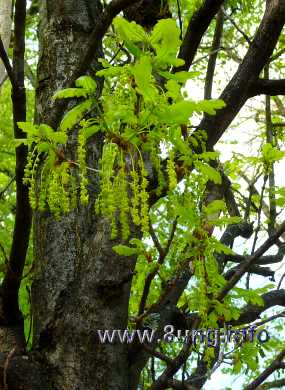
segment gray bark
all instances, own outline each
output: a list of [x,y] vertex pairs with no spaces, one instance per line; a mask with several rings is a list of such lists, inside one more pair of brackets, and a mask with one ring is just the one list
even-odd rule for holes
[[[88,207],[82,207],[58,220],[48,213],[36,213],[35,218],[34,238],[35,252],[35,275],[32,288],[32,303],[34,330],[34,348],[38,350],[49,371],[50,387],[55,390],[92,390],[124,390],[128,388],[127,380],[128,360],[126,345],[104,345],[99,343],[95,329],[127,329],[128,305],[132,275],[136,260],[118,256],[111,249],[117,243],[110,240],[109,222],[95,216],[93,204]],[[36,102],[38,121],[48,123],[54,104],[50,98],[55,91],[65,86],[84,52],[87,39],[101,10],[99,1],[69,0],[62,1],[48,0],[42,3],[41,19],[39,32],[40,48],[40,57],[38,69],[38,82]],[[88,161],[89,166],[97,167],[102,141],[99,136],[89,148]],[[71,139],[69,153],[73,153],[74,143]],[[93,177],[94,185],[98,189],[98,178]]]
[[[10,0],[0,0],[0,36],[3,42],[5,48],[7,52],[8,51],[11,35],[12,19],[11,21],[12,1]],[[6,77],[6,73],[4,65],[0,59],[0,88],[3,83]]]

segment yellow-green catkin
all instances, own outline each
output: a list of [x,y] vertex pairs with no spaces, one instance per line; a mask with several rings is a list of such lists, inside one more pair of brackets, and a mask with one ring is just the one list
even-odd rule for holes
[[58,166],[52,171],[51,170],[51,175],[49,180],[49,184],[47,192],[47,202],[50,210],[55,216],[55,217],[59,219],[62,212],[67,214],[70,210],[69,185],[70,179],[69,164],[66,162]]
[[74,175],[70,175],[70,209],[73,210],[77,208],[77,183],[76,179]]
[[47,190],[47,184],[48,184],[46,180],[41,180],[40,190],[38,204],[38,209],[43,212],[46,208]]
[[95,209],[98,214],[100,213],[105,216],[110,217],[113,213],[116,207],[115,204],[113,190],[113,185],[112,181],[114,176],[114,163],[117,155],[118,149],[117,145],[113,143],[108,143],[104,145],[103,150],[101,161],[101,172],[100,176],[101,178],[100,187],[101,185],[100,192],[95,204]]
[[61,209],[59,199],[59,190],[60,188],[58,179],[58,175],[55,168],[55,170],[51,172],[50,180],[49,181],[49,185],[47,193],[47,202],[51,213],[54,213],[55,217],[58,218],[60,217],[60,213]]
[[131,171],[130,176],[131,174],[131,179],[130,186],[132,191],[131,204],[131,214],[133,222],[135,225],[139,226],[141,221],[140,218],[139,214],[140,202],[140,190],[139,177],[138,173],[135,169],[135,168]]
[[80,200],[83,205],[87,205],[89,201],[89,196],[87,187],[88,185],[87,169],[86,164],[86,149],[84,132],[80,131],[78,135],[78,142],[77,155],[79,165],[80,173]]
[[174,156],[174,152],[172,149],[169,154],[169,157],[167,161],[167,168],[169,184],[169,190],[171,191],[175,189],[177,185],[177,178],[175,168]]
[[29,201],[32,209],[37,209],[38,205],[38,200],[36,194],[36,173],[39,165],[40,159],[40,157],[35,147],[35,149],[34,150],[29,152],[28,157],[28,161],[25,168],[24,174],[24,178],[23,183],[30,186],[29,191]]
[[147,171],[145,168],[143,161],[140,160],[141,178],[140,194],[140,198],[141,210],[140,209],[141,217],[141,228],[144,233],[148,233],[149,231],[149,195],[147,191],[148,183],[147,175],[148,175]]
[[123,164],[122,162],[118,175],[118,187],[120,192],[120,196],[117,197],[118,203],[117,203],[119,210],[119,218],[121,230],[122,240],[127,240],[128,239],[130,235],[129,216],[130,209],[129,202],[128,185],[125,168],[126,169],[124,162]]
[[60,176],[59,178],[61,185],[61,192],[62,190],[61,197],[61,203],[62,211],[67,214],[70,210],[70,206],[69,189],[70,178],[69,163],[65,162],[61,164],[59,172],[60,172]]
[[160,153],[158,149],[156,148],[152,148],[151,153],[151,160],[154,168],[157,174],[157,177],[158,185],[156,189],[156,193],[159,197],[161,195],[163,190],[166,186],[166,183],[163,171],[161,165],[161,160],[159,154]]

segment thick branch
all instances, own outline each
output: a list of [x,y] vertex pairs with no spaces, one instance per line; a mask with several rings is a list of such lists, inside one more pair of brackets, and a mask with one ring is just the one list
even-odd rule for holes
[[[285,246],[284,244],[280,245],[280,246],[277,254],[273,255],[262,256],[253,263],[254,264],[262,265],[273,264],[280,262],[281,262],[285,255]],[[245,256],[237,254],[233,254],[235,255],[227,255],[225,260],[237,263],[242,263],[248,260],[249,256]]]
[[178,57],[184,60],[185,64],[180,67],[175,69],[175,71],[188,70],[192,63],[200,43],[204,34],[208,28],[211,22],[219,10],[224,1],[225,0],[206,0],[200,8],[195,12],[190,21],[184,38],[182,43]]
[[240,236],[244,238],[250,238],[253,232],[253,228],[251,224],[244,222],[242,222],[238,224],[229,225],[223,234],[220,240],[224,245],[229,246],[233,245],[234,240],[238,237]]
[[276,380],[268,382],[267,382],[262,385],[258,387],[258,390],[266,390],[280,388],[285,388],[285,378],[283,379]]
[[238,325],[249,324],[259,319],[261,314],[265,311],[274,306],[280,306],[285,307],[285,290],[276,290],[263,294],[261,297],[264,303],[265,304],[261,306],[249,304],[242,309],[240,316],[236,321],[231,320],[231,325],[236,326]]
[[12,85],[15,87],[16,86],[16,82],[11,64],[3,43],[3,42],[0,35],[0,57],[3,62],[5,68]]
[[[266,277],[270,277],[274,282],[274,279],[275,271],[272,270],[268,267],[260,267],[256,265],[252,265],[248,270],[249,273],[259,275]],[[239,266],[235,267],[234,267],[227,271],[225,275],[224,276],[225,279],[228,280],[232,277],[239,268]]]
[[251,87],[250,91],[249,92],[249,97],[253,97],[254,96],[263,94],[272,96],[281,95],[285,95],[285,79],[273,80],[258,79]]
[[124,11],[124,16],[129,20],[134,21],[142,26],[148,30],[152,28],[160,19],[167,18],[171,18],[171,14],[169,10],[168,3],[166,0],[141,0],[135,3],[138,3],[128,8]]

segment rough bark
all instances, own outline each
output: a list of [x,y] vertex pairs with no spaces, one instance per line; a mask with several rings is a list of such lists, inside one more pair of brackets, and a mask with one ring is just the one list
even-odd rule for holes
[[[128,306],[131,282],[136,259],[117,256],[111,249],[117,243],[110,240],[108,221],[95,216],[93,203],[98,191],[98,176],[90,177],[92,183],[92,201],[88,207],[78,206],[77,210],[57,220],[49,213],[36,213],[34,227],[35,267],[32,291],[33,333],[33,350],[37,352],[27,359],[15,356],[10,361],[7,379],[12,378],[12,369],[18,369],[19,377],[30,370],[35,379],[21,384],[22,388],[29,390],[50,388],[56,390],[90,389],[103,390],[137,389],[140,373],[149,358],[149,352],[143,352],[141,346],[128,349],[126,344],[100,345],[96,329],[126,329],[128,322]],[[114,15],[133,2],[129,0],[115,0],[102,11],[100,1],[72,0],[46,0],[41,3],[41,19],[39,32],[40,48],[36,102],[36,121],[57,125],[67,106],[56,107],[51,98],[55,91],[72,84],[76,77],[87,71],[92,74],[98,66],[96,60],[101,54],[101,41]],[[261,26],[243,63],[222,96],[227,103],[227,107],[210,120],[207,116],[200,126],[211,134],[209,147],[213,146],[249,96],[263,66],[270,56],[284,24],[285,1],[273,1],[268,1],[267,10]],[[183,44],[186,63],[191,64],[202,37],[222,2],[208,0],[189,24],[188,33],[191,32],[191,41],[185,39]],[[172,322],[178,299],[186,287],[191,275],[188,265],[174,279],[172,289],[166,288],[153,311],[161,315],[161,326]],[[88,146],[88,165],[97,168],[103,141],[99,135]],[[169,370],[157,388],[162,388],[183,364],[188,355],[187,351],[175,360],[175,368]],[[251,257],[242,268],[240,266],[226,288],[230,289],[249,266],[255,263],[256,258]],[[67,153],[73,154],[77,138],[71,135]],[[3,358],[7,363],[7,356],[0,356],[0,375],[3,371]],[[17,376],[14,383],[12,379],[9,388],[17,388]],[[205,19],[201,18],[206,11],[211,14]],[[222,290],[221,299],[228,291]],[[259,88],[269,88],[263,83]],[[6,352],[11,352],[12,342]],[[148,2],[140,1],[139,7]],[[195,35],[194,26],[199,27]],[[45,366],[45,372],[40,371]],[[264,42],[264,47],[259,46]]]
[[[0,36],[4,44],[4,47],[6,51],[8,50],[11,36],[12,21],[11,17],[12,5],[12,1],[10,0],[0,0]],[[6,73],[4,65],[0,59],[0,88],[3,83],[6,77]]]
[[[128,359],[126,345],[103,345],[99,343],[95,329],[126,329],[128,319],[128,304],[134,259],[120,257],[111,250],[115,242],[110,240],[109,224],[105,219],[96,219],[93,204],[86,208],[80,207],[69,215],[62,217],[60,222],[48,213],[35,215],[35,274],[32,290],[32,301],[34,328],[34,346],[40,353],[42,358],[49,370],[49,383],[53,389],[63,390],[81,389],[116,390],[128,388],[126,371],[128,366]],[[42,3],[40,31],[40,59],[38,68],[37,109],[37,120],[44,122],[48,121],[53,105],[51,97],[55,91],[67,85],[78,66],[87,48],[88,38],[95,25],[101,10],[99,1],[90,2],[70,0],[62,2],[50,0]],[[95,167],[100,156],[101,141],[99,137],[89,148],[88,164]],[[98,188],[97,178],[93,178],[96,188]],[[71,141],[71,151],[75,144]],[[94,60],[92,66],[97,67]],[[95,59],[99,53],[94,53]]]

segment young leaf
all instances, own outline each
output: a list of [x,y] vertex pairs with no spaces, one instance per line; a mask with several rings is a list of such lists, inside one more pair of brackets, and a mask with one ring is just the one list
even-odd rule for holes
[[85,75],[86,76],[82,76],[75,81],[75,83],[76,87],[81,88],[86,90],[90,93],[92,93],[96,92],[97,87],[97,83],[96,82],[92,77]]
[[60,99],[69,98],[82,97],[86,98],[88,94],[88,90],[81,88],[66,88],[68,89],[64,89],[57,92],[53,95],[53,99]]
[[150,42],[155,49],[157,56],[155,60],[157,67],[163,69],[170,65],[179,66],[179,64],[184,63],[184,61],[180,59],[177,59],[177,53],[181,42],[180,39],[180,31],[174,19],[163,19],[158,22],[154,28],[150,38]]
[[220,173],[215,169],[207,164],[204,163],[200,161],[195,161],[194,164],[195,164],[195,168],[205,177],[212,181],[216,184],[221,184],[222,181]]
[[145,55],[141,57],[141,59],[130,69],[134,76],[137,86],[138,92],[143,95],[146,101],[153,101],[157,95],[157,91],[154,85],[154,81],[152,75],[152,68],[151,64],[150,57]]
[[115,245],[117,246],[113,246],[113,248],[114,252],[115,252],[121,256],[130,256],[134,255],[138,253],[138,248],[133,248],[123,245]]
[[221,109],[225,107],[225,104],[223,100],[217,99],[213,99],[211,100],[203,100],[197,103],[196,102],[196,106],[197,110],[202,110],[200,111],[205,112],[210,115],[215,115],[217,109]]
[[85,128],[80,131],[83,131],[84,132],[84,136],[86,140],[98,132],[102,130],[101,129],[99,126],[95,125],[93,126],[92,126]]
[[88,99],[82,103],[74,107],[74,108],[67,112],[62,121],[60,125],[61,130],[63,131],[67,131],[68,129],[72,129],[83,117],[86,112],[92,107],[94,103],[93,99]]
[[129,22],[125,19],[120,17],[116,17],[113,22],[113,23],[115,27],[116,31],[123,40],[126,41],[139,42],[143,41],[147,39],[146,34],[143,28],[139,25],[134,22]]

